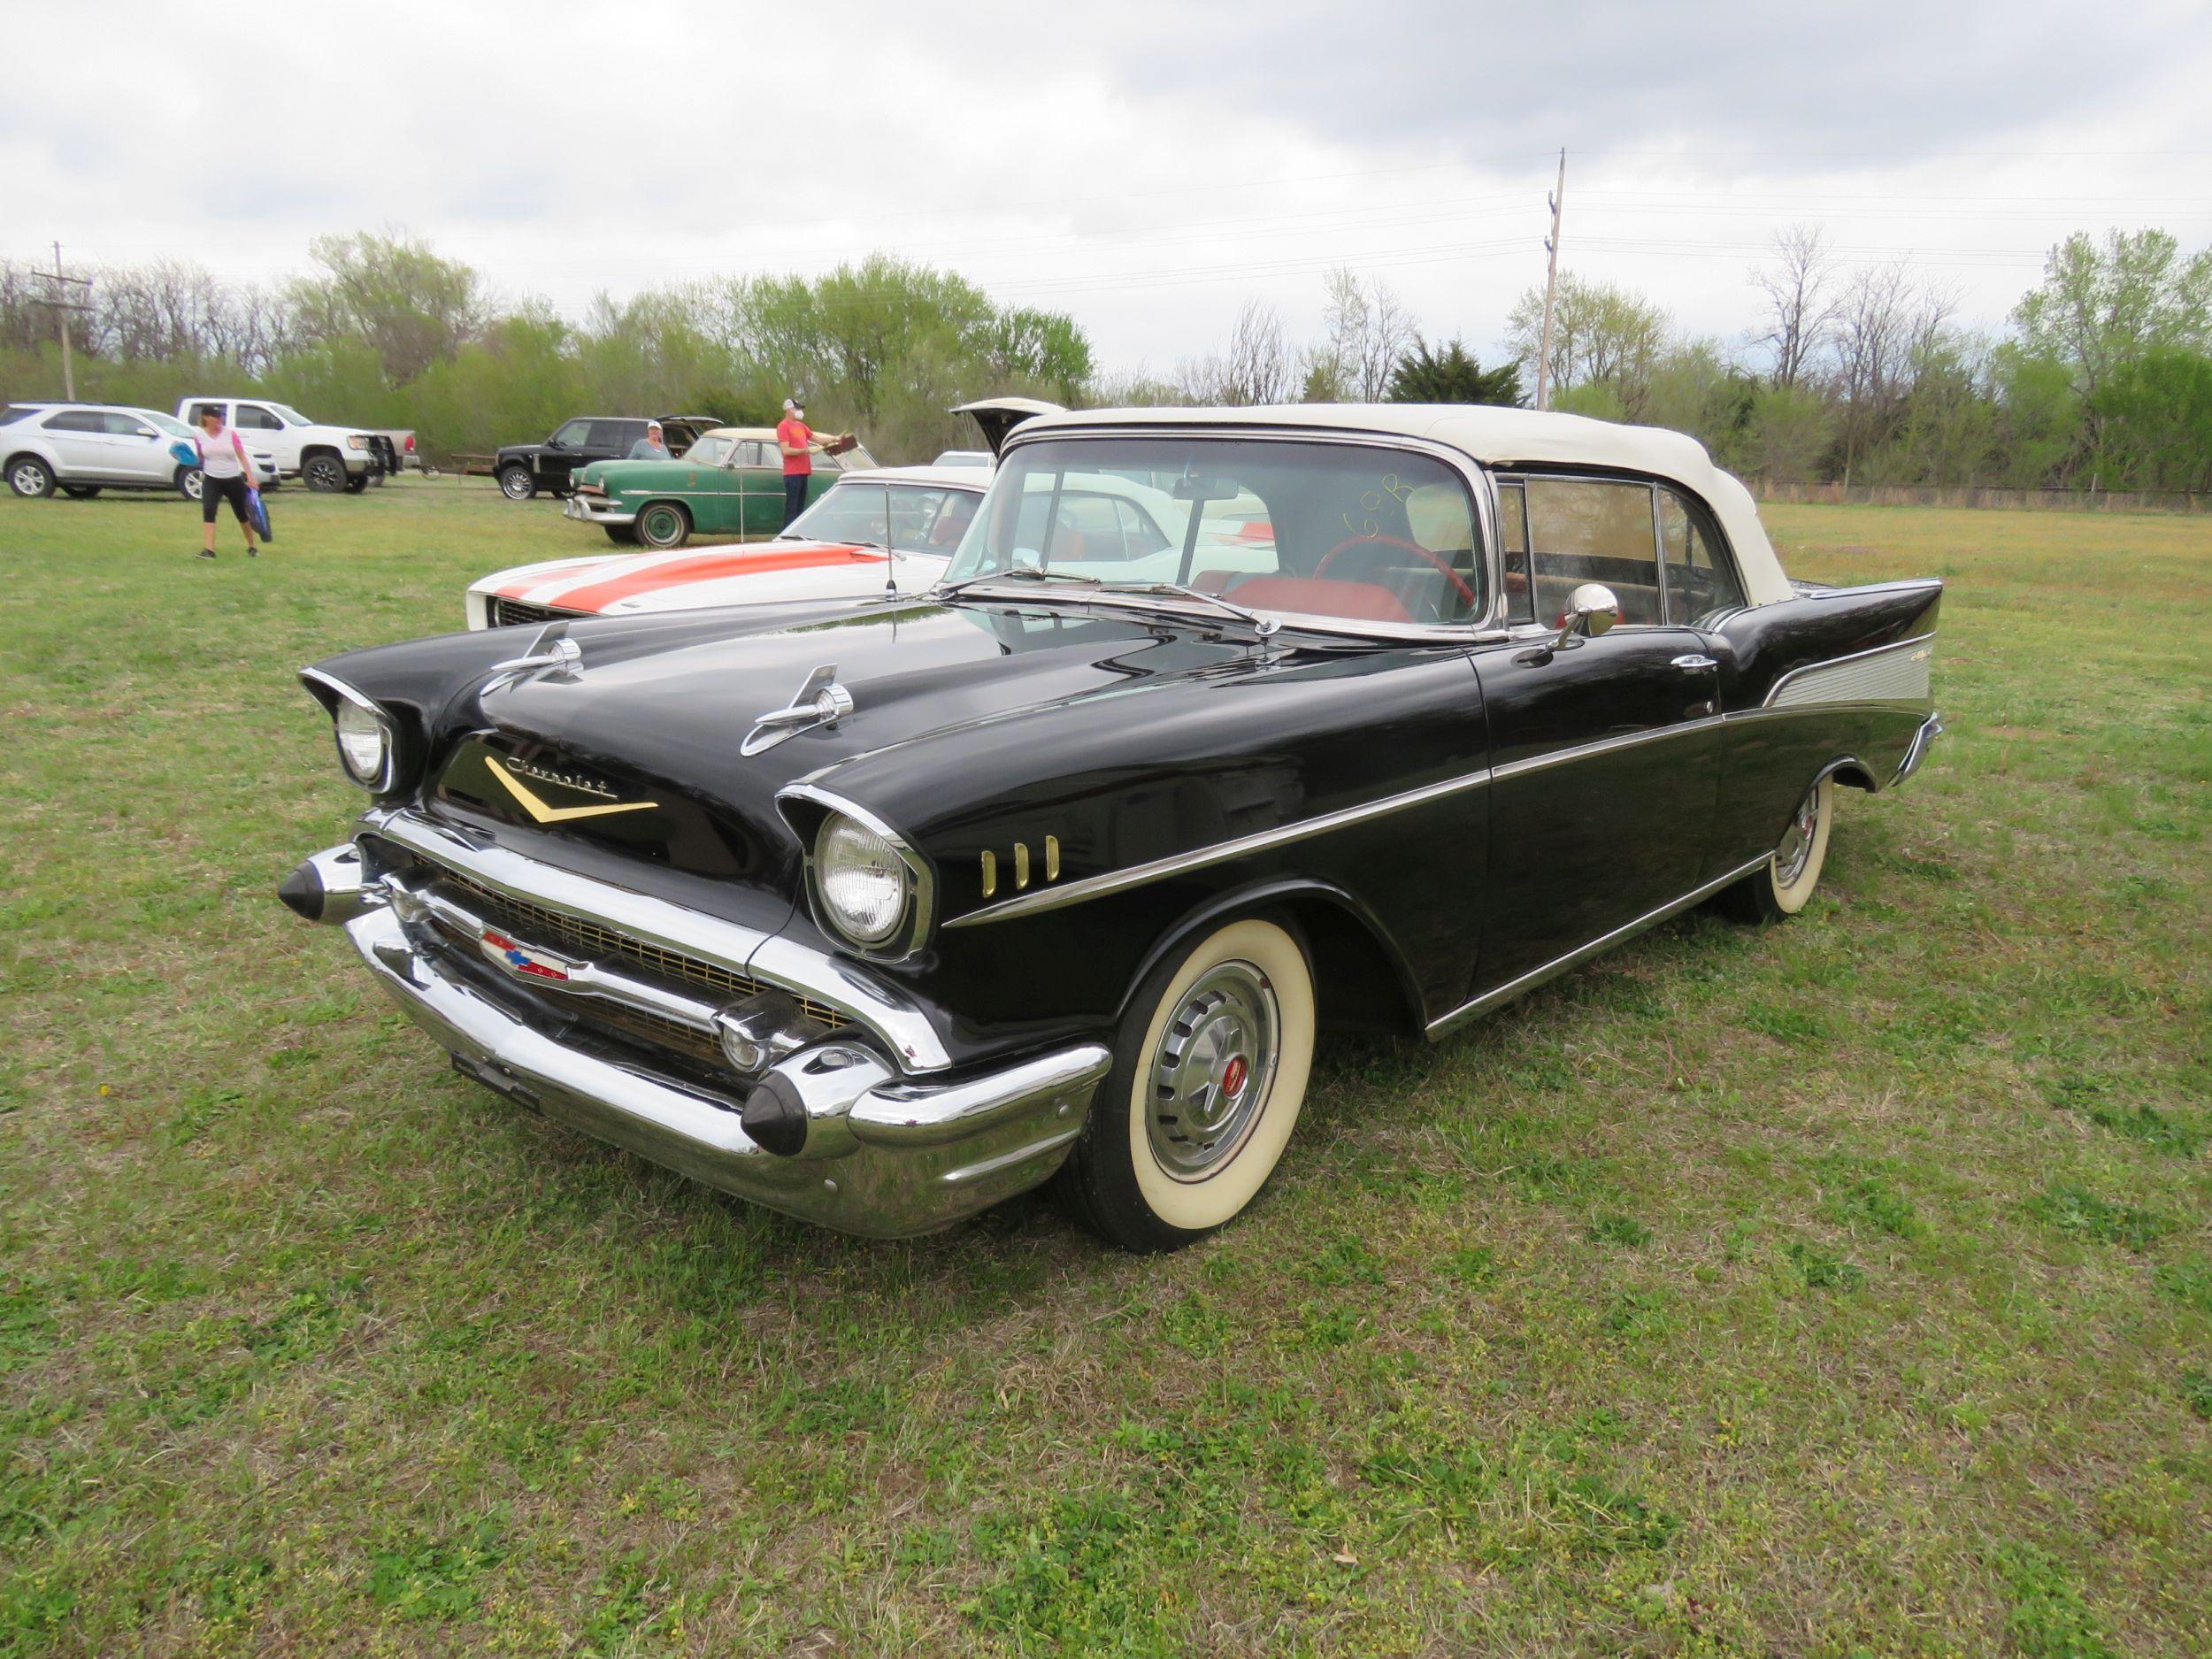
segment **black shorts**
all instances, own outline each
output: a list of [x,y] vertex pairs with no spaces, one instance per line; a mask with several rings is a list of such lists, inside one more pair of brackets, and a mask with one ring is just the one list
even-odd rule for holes
[[243,475],[219,479],[207,476],[204,472],[201,498],[204,523],[214,523],[219,503],[227,498],[238,521],[242,524],[249,522],[248,486]]
[[786,473],[784,477],[785,496],[784,524],[787,526],[806,506],[810,473]]

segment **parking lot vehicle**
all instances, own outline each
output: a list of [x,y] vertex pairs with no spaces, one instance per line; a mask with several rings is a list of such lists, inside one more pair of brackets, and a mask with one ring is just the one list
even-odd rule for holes
[[[1256,1198],[1290,1142],[1321,1025],[1441,1035],[1704,899],[1757,921],[1802,912],[1824,872],[1839,789],[1884,790],[1912,775],[1940,730],[1931,690],[1940,581],[1809,588],[1786,579],[1747,491],[1682,434],[1494,407],[1315,405],[1279,409],[1096,411],[1035,418],[1014,434],[943,582],[919,597],[558,621],[353,651],[303,672],[334,726],[342,770],[372,797],[352,841],[309,858],[280,889],[301,914],[343,925],[372,977],[474,1078],[511,1098],[724,1189],[841,1229],[895,1237],[938,1227],[1049,1178],[1101,1235],[1133,1250],[1175,1248],[1231,1220]],[[1063,517],[1071,490],[1117,478],[1174,504],[1156,536],[1121,516]]]
[[358,493],[397,466],[397,457],[388,439],[367,430],[315,423],[288,405],[267,399],[199,396],[181,400],[175,418],[196,427],[203,411],[211,407],[243,438],[250,450],[265,450],[273,456],[281,479],[300,478],[311,491]]
[[[493,572],[470,586],[465,613],[470,628],[544,622],[557,618],[874,596],[894,589],[911,593],[934,586],[981,499],[988,477],[964,468],[918,467],[829,474],[833,481],[789,527],[767,541],[685,552],[600,556],[542,562]],[[570,505],[591,499],[581,490]]]
[[[569,518],[600,526],[614,542],[671,549],[683,545],[695,534],[757,539],[776,534],[783,526],[784,503],[780,455],[771,427],[715,426],[700,434],[675,457],[666,461],[620,459],[595,462],[581,469],[563,513]],[[810,505],[843,474],[876,465],[865,449],[856,445],[838,456],[815,455],[807,498]]]
[[[58,489],[73,499],[90,499],[109,489],[173,489],[188,499],[198,500],[201,476],[197,466],[180,464],[171,446],[194,435],[181,422],[157,411],[127,406],[58,403],[13,403],[0,412],[0,472],[18,496],[45,496]],[[273,457],[248,444],[265,483],[274,477]]]
[[[496,453],[493,470],[503,492],[510,500],[527,501],[541,491],[565,496],[571,492],[576,474],[593,462],[625,458],[633,445],[646,435],[647,418],[589,416],[569,419],[543,442],[504,445]],[[664,443],[672,455],[683,453],[701,434],[718,426],[710,416],[661,416]]]

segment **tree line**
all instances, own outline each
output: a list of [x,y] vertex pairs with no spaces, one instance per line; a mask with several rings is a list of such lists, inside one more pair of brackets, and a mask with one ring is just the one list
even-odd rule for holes
[[[1345,268],[1326,277],[1319,334],[1297,344],[1271,306],[1248,301],[1222,349],[1157,373],[1101,374],[1082,327],[1064,313],[1001,305],[961,276],[880,255],[819,277],[737,277],[667,287],[618,303],[602,296],[576,320],[536,302],[498,303],[477,272],[411,238],[366,234],[316,240],[313,273],[272,286],[237,285],[174,262],[98,271],[79,331],[81,392],[89,398],[167,408],[194,391],[257,389],[327,419],[413,428],[433,455],[487,451],[580,412],[708,413],[745,423],[771,421],[787,392],[803,388],[823,416],[857,427],[883,458],[915,459],[969,440],[945,410],[973,396],[1018,392],[1071,403],[1158,405],[1385,401],[1526,403],[1541,349],[1542,290],[1532,287],[1504,319],[1505,358],[1485,367],[1458,338],[1432,340],[1388,288]],[[2164,231],[2069,236],[1997,335],[1960,324],[1957,295],[1904,263],[1847,265],[1814,230],[1791,229],[1751,273],[1755,315],[1733,340],[1685,334],[1661,307],[1625,288],[1563,273],[1557,288],[1548,372],[1555,409],[1687,430],[1739,473],[1774,480],[2203,491],[2212,488],[2212,250],[2189,255]],[[0,394],[55,396],[60,388],[52,319],[28,267],[0,261]]]

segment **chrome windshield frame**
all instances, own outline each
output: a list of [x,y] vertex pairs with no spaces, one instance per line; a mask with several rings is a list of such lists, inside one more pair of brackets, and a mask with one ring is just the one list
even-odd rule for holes
[[[1402,434],[1366,432],[1356,428],[1136,422],[1031,431],[1035,422],[1025,422],[1009,436],[976,521],[980,524],[995,492],[1010,476],[1009,459],[1025,444],[1051,442],[1082,443],[1103,440],[1196,438],[1236,442],[1317,444],[1415,453],[1439,462],[1454,472],[1469,491],[1479,534],[1485,608],[1481,614],[1454,623],[1390,624],[1256,606],[1248,607],[1291,628],[1363,640],[1412,643],[1466,643],[1503,637],[1503,588],[1494,485],[1487,470],[1463,451],[1430,440]],[[977,572],[959,597],[995,602],[1031,603],[1041,597],[1039,588],[1016,580],[1001,588],[989,584],[990,572]],[[1105,585],[1092,590],[1056,589],[1050,598],[1060,604],[1110,601],[1116,589]],[[1178,610],[1170,595],[1145,595],[1153,614],[1176,614]],[[1221,613],[1194,605],[1179,612],[1193,619],[1227,622]]]

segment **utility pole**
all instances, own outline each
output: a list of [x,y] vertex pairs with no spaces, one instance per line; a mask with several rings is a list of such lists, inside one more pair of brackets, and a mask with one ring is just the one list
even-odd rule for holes
[[51,309],[56,312],[60,344],[65,401],[75,402],[71,342],[67,318],[71,311],[89,313],[93,307],[81,302],[73,302],[66,297],[67,288],[72,286],[89,291],[91,280],[69,277],[64,273],[58,241],[52,243],[55,268],[51,273],[33,269],[31,274],[54,286],[50,297],[32,300],[32,303]]
[[1552,211],[1551,232],[1546,242],[1548,258],[1540,353],[1537,373],[1535,407],[1540,411],[1549,407],[1549,373],[1559,245],[1561,238],[1564,192],[1565,153],[1561,148],[1556,190],[1547,201]]

